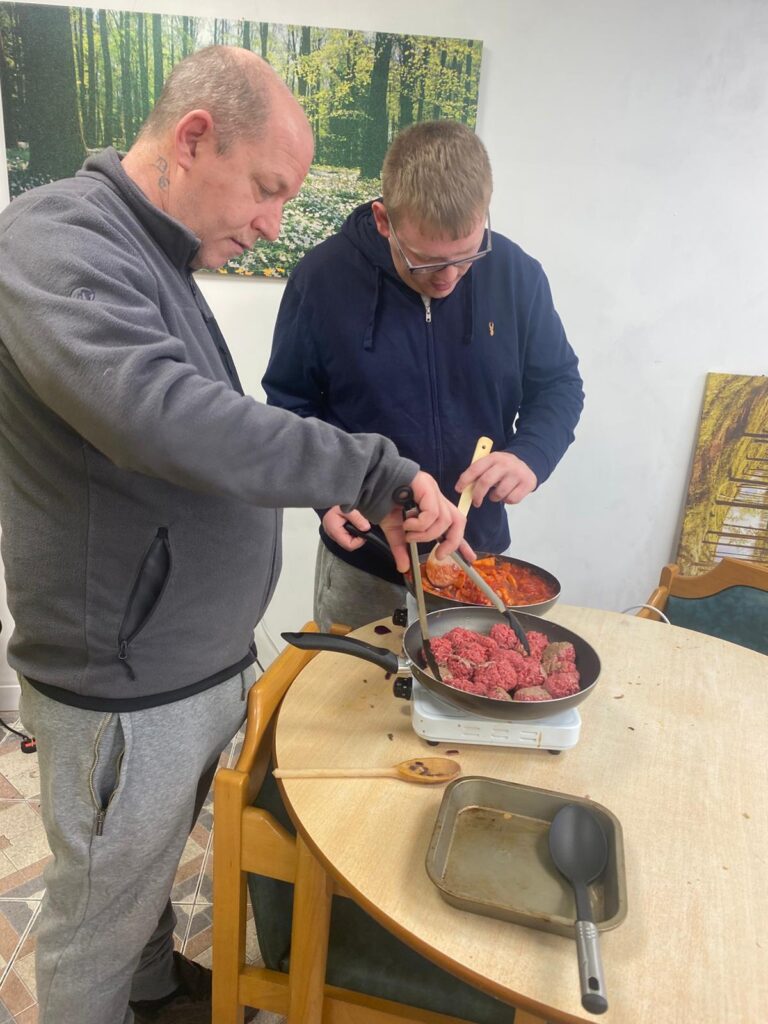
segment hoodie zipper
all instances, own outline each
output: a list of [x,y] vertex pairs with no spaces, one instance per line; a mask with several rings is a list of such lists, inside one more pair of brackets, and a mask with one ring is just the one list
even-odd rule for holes
[[434,328],[432,319],[431,302],[429,297],[422,295],[422,301],[424,305],[427,340],[427,353],[429,369],[429,379],[431,402],[434,444],[436,455],[438,478],[441,478],[444,471],[441,439],[437,411],[438,407]]

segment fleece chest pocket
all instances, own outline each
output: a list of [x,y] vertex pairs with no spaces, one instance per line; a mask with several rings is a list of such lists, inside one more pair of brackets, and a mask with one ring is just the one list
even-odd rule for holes
[[160,604],[170,576],[172,564],[171,549],[167,527],[160,527],[145,553],[132,586],[121,624],[118,639],[118,657],[125,662],[130,672],[128,661],[130,646],[152,618]]

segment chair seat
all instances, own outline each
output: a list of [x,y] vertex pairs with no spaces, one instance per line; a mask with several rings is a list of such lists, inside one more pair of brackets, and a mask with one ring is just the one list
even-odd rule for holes
[[[514,1009],[460,980],[417,953],[386,930],[350,899],[335,895],[332,908],[326,978],[328,984],[472,1021],[476,1024],[511,1024],[514,1020]],[[289,970],[293,885],[250,873],[248,883],[261,953],[267,968],[284,972]],[[268,811],[290,832],[295,833],[270,770],[254,804]]]
[[712,595],[692,598],[669,595],[664,611],[673,625],[705,633],[740,645],[768,655],[768,592],[745,586],[733,586]]

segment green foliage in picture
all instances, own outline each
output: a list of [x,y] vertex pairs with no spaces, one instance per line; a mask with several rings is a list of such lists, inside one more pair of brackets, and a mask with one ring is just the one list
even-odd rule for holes
[[308,249],[335,231],[354,206],[378,195],[380,167],[388,144],[399,129],[418,121],[448,117],[475,126],[482,46],[479,41],[156,14],[89,8],[0,3],[0,72],[7,164],[11,197],[47,181],[74,174],[89,152],[112,145],[121,150],[129,148],[175,62],[209,44],[234,44],[258,52],[273,65],[301,103],[313,127],[316,141],[316,161],[299,196],[286,207],[281,237],[276,243],[263,243],[227,265],[221,273],[284,277]]

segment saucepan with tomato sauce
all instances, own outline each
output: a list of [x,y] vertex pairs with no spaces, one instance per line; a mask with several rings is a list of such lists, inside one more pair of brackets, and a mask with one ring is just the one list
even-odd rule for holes
[[[557,578],[546,570],[529,562],[503,555],[480,553],[472,565],[502,598],[508,608],[540,616],[554,605],[560,596],[561,586]],[[422,581],[427,611],[434,611],[462,606],[491,606],[491,602],[463,572],[459,572],[456,582],[439,589],[431,584],[425,572],[426,554],[420,557]],[[348,522],[345,527],[350,534],[363,539],[391,555],[387,542],[377,533],[359,530]],[[410,572],[404,577],[407,588],[413,595],[413,578]]]

